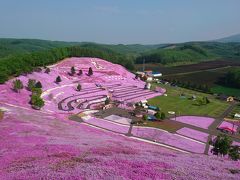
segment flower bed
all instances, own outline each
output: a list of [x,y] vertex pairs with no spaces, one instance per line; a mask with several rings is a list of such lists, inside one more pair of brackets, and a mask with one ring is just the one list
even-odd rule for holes
[[[192,116],[191,116],[180,116],[176,118],[176,121],[192,125],[198,127],[205,129],[209,129],[208,128],[214,121],[214,119],[209,117]],[[173,120],[175,120],[175,118],[170,119]]]
[[132,132],[133,135],[137,137],[144,138],[162,143],[178,148],[192,152],[197,153],[204,153],[205,146],[206,145],[202,143],[198,143],[189,139],[167,132],[153,128],[135,127],[133,127]]
[[88,123],[99,127],[102,128],[113,131],[119,133],[125,134],[128,133],[130,126],[128,125],[122,125],[115,123],[110,122],[106,120],[101,119],[93,117],[91,118],[90,119],[86,121]]
[[207,142],[209,134],[202,132],[192,129],[184,127],[177,131],[177,133],[188,137],[191,138],[204,142]]

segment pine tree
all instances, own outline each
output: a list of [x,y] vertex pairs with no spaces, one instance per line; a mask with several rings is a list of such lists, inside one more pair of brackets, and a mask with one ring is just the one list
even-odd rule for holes
[[75,67],[73,65],[71,68],[71,73],[73,76],[76,72]]
[[50,72],[50,68],[46,68],[45,73],[49,74]]
[[42,88],[42,85],[40,81],[39,81],[35,84],[35,88]]
[[77,91],[81,91],[81,84],[78,84],[77,87]]
[[57,84],[61,82],[62,81],[60,76],[59,75],[56,79],[56,82]]
[[93,75],[93,71],[91,67],[90,66],[88,73],[89,76]]

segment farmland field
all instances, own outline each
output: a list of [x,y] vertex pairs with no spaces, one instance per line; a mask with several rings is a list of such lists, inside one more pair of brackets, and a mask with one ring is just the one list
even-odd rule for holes
[[[167,92],[166,92],[168,96],[160,96],[153,98],[149,100],[149,104],[154,105],[160,107],[162,111],[166,113],[167,116],[169,110],[170,111],[175,111],[177,114],[177,116],[182,115],[194,115],[203,116],[218,117],[229,105],[228,103],[220,101],[214,98],[213,96],[202,93],[198,93],[194,91],[188,90],[183,88],[175,87],[171,87],[167,85],[160,85],[166,88]],[[210,103],[206,105],[199,106],[194,104],[196,103],[192,100],[187,99],[192,96],[194,95],[200,97],[207,96],[210,101]],[[186,98],[182,98],[181,99],[180,94],[184,93]]]
[[164,79],[171,80],[175,79],[176,80],[183,82],[193,82],[196,84],[205,84],[211,87],[215,86],[218,79],[224,76],[228,71],[233,69],[233,67],[224,67],[226,68],[221,68],[214,70],[206,70],[198,72],[193,72],[177,74],[169,75],[164,76]]
[[[159,71],[164,75],[176,74],[181,73],[193,72],[213,69],[226,67],[229,66],[229,67],[234,66],[240,66],[240,61],[236,60],[217,60],[213,61],[205,61],[200,63],[194,64],[184,65],[172,67],[164,67],[163,65],[154,63],[149,63],[145,64],[145,69],[148,70]],[[136,64],[135,67],[137,70],[141,71],[143,67],[143,65],[141,64]]]

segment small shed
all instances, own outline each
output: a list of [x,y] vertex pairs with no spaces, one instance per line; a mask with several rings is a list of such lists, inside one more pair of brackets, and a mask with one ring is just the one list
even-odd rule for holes
[[226,101],[229,102],[235,101],[233,100],[235,99],[231,96],[227,97]]

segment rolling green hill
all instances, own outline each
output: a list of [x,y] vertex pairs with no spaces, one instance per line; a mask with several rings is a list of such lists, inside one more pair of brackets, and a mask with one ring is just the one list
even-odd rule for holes
[[240,59],[240,43],[228,43],[208,42],[190,42],[186,43],[177,44],[173,45],[173,44],[167,46],[158,48],[153,50],[151,50],[142,54],[136,58],[136,64],[141,64],[144,59],[146,63],[159,63],[165,65],[178,65],[196,63],[204,61],[205,61],[228,58],[226,59]]

